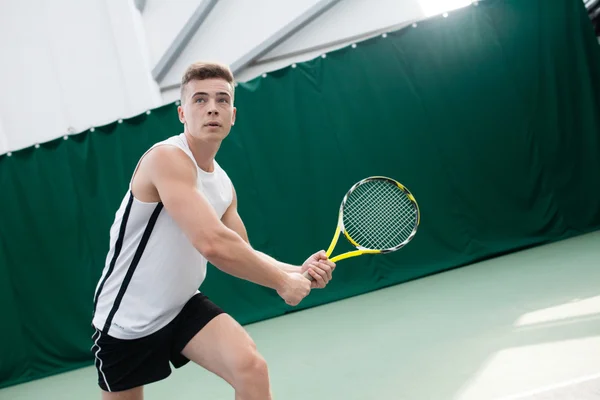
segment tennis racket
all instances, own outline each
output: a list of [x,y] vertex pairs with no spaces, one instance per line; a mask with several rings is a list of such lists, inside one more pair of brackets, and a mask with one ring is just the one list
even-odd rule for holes
[[[373,176],[364,179],[354,184],[345,195],[340,206],[336,231],[326,253],[327,257],[334,263],[341,260],[366,254],[384,254],[399,250],[411,241],[416,234],[420,221],[420,211],[416,200],[412,193],[402,184],[391,178],[380,176]],[[346,252],[330,258],[337,244],[341,233],[357,250]],[[313,279],[306,270],[303,275],[309,279]]]

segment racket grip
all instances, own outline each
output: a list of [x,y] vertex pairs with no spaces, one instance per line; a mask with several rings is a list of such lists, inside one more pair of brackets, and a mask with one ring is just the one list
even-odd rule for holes
[[315,280],[314,279],[308,272],[308,270],[306,270],[302,275],[306,278],[310,280],[311,281]]

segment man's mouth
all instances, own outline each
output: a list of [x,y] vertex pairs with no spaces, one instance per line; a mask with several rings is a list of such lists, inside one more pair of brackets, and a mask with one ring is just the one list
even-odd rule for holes
[[205,126],[216,127],[220,127],[221,125],[220,123],[216,122],[209,122],[205,124]]

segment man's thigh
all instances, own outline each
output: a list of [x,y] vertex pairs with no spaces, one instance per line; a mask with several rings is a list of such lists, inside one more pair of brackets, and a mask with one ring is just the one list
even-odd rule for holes
[[213,319],[189,341],[182,351],[182,354],[189,359],[199,365],[223,378],[229,383],[233,385],[234,373],[240,362],[244,362],[244,358],[251,354],[255,354],[256,347],[254,342],[244,328],[228,314],[223,313]]
[[143,387],[138,387],[136,388],[119,392],[107,392],[102,389],[102,400],[143,400]]

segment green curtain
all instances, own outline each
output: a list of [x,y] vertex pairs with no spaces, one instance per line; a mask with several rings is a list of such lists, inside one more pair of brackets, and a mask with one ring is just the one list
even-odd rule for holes
[[[282,260],[298,264],[315,251],[329,246],[342,196],[355,181],[370,175],[387,175],[398,179],[415,194],[422,212],[422,224],[414,241],[401,251],[385,256],[365,256],[340,262],[329,288],[315,291],[295,309],[284,304],[273,291],[233,278],[211,266],[202,290],[238,320],[247,323],[366,292],[457,267],[497,255],[599,229],[600,220],[600,50],[581,1],[488,0],[451,13],[449,18],[438,17],[358,44],[239,85],[236,89],[237,122],[217,157],[236,185],[242,214],[254,247]],[[153,143],[181,132],[174,103],[124,121],[112,124],[0,157],[0,308],[4,320],[0,343],[0,386],[6,386],[90,364],[92,295],[108,251],[108,230],[139,156]],[[342,251],[350,246],[342,240]]]

